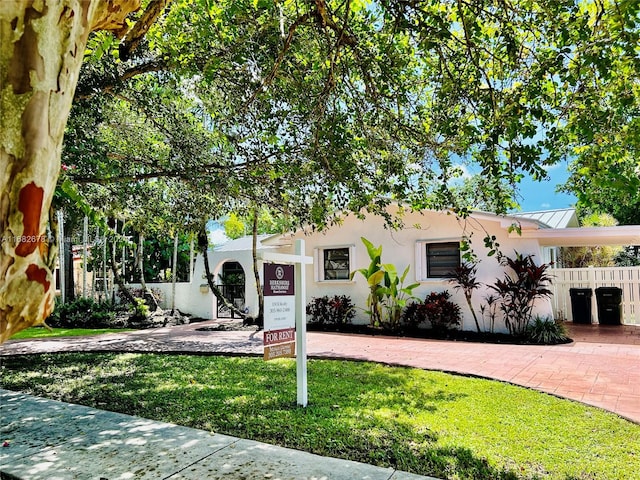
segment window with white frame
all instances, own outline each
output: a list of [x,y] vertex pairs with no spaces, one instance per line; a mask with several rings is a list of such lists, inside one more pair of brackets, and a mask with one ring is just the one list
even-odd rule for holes
[[315,250],[315,260],[314,265],[317,265],[316,274],[316,281],[349,281],[350,277],[351,267],[353,263],[353,246],[338,246],[321,248]]
[[426,256],[427,278],[447,278],[452,276],[453,270],[460,266],[460,242],[447,242],[445,243],[430,243],[426,244]]
[[454,270],[461,265],[460,254],[460,241],[446,241],[432,242],[422,241],[417,243],[416,248],[417,260],[417,270],[420,274],[421,278],[418,280],[439,279],[443,279],[450,278]]

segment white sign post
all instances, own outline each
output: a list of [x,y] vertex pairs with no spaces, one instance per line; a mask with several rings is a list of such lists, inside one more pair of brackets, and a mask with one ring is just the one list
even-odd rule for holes
[[[267,261],[294,264],[295,274],[295,298],[294,302],[295,316],[295,341],[297,372],[297,404],[304,407],[308,405],[307,381],[306,332],[306,278],[304,269],[305,265],[313,263],[313,257],[304,256],[305,248],[304,240],[295,240],[295,255],[264,252],[261,256],[262,260]],[[281,345],[288,344],[292,331],[287,327],[276,329],[281,331],[272,331],[267,338],[268,315],[266,298],[269,298],[265,294],[265,349],[268,342],[282,340]],[[283,325],[291,320],[284,320],[288,316],[286,312],[290,307],[290,303],[281,296],[283,300],[277,301],[278,305],[272,307],[273,313],[280,317]],[[271,298],[279,298],[275,296]]]

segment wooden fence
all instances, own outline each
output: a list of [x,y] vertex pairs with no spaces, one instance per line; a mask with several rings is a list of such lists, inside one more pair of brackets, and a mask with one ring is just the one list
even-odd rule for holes
[[572,320],[570,288],[589,288],[593,290],[592,301],[592,321],[597,324],[598,320],[597,300],[595,289],[599,287],[619,287],[622,291],[622,323],[630,325],[640,325],[640,267],[591,267],[587,268],[562,268],[554,269],[550,272],[554,277],[552,288],[554,294],[552,300],[555,318]]

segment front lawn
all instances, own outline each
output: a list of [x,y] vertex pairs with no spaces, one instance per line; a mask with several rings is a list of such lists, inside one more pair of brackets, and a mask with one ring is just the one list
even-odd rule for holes
[[12,340],[19,339],[44,338],[49,338],[73,336],[81,336],[96,335],[106,333],[119,333],[133,330],[129,329],[109,329],[105,328],[99,329],[71,328],[53,328],[49,329],[43,326],[39,326],[37,327],[31,327],[14,334],[11,338]]
[[340,457],[449,479],[636,479],[640,468],[640,426],[598,409],[505,383],[413,369],[350,361],[316,360],[309,361],[309,406],[304,409],[296,406],[295,362],[287,359],[266,362],[258,358],[147,354],[97,354],[73,353],[2,357],[2,387],[51,398],[295,448],[329,456]]

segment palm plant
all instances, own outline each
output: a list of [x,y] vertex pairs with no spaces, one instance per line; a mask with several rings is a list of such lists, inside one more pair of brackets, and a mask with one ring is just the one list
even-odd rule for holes
[[464,262],[453,271],[453,275],[450,281],[456,290],[462,290],[475,322],[478,334],[482,331],[475,311],[472,304],[472,295],[474,290],[478,289],[482,284],[476,280],[477,265],[469,262]]

